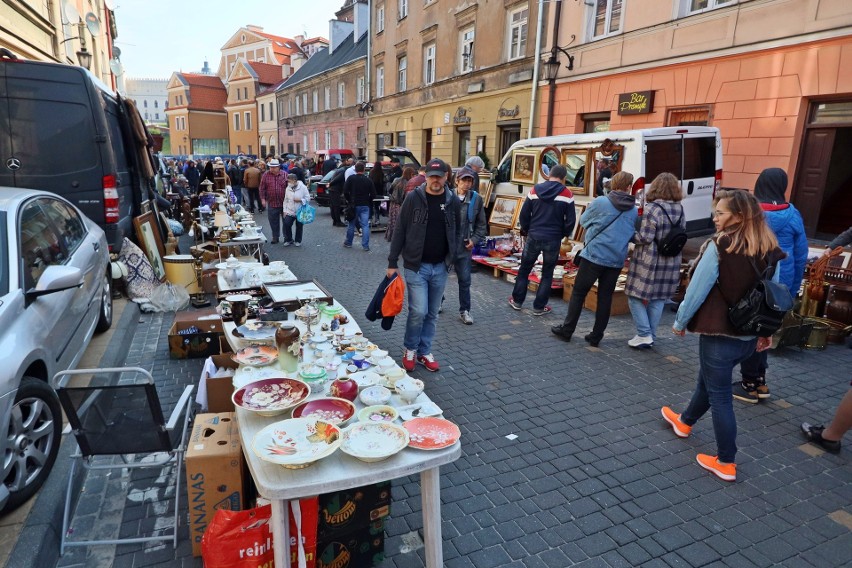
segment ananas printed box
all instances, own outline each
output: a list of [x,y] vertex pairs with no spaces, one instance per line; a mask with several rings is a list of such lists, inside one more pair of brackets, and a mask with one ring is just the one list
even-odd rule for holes
[[391,491],[391,483],[387,481],[362,487],[344,490],[319,496],[318,533],[319,539],[327,541],[329,537],[347,533],[366,526],[389,515],[390,511]]

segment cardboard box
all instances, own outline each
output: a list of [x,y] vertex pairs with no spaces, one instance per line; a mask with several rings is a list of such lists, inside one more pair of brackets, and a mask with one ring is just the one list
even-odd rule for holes
[[[219,337],[223,335],[223,326],[221,318],[205,320],[181,320],[177,318],[170,328],[168,337],[170,354],[171,358],[179,359],[192,358],[203,358],[220,353]],[[185,335],[177,332],[193,327],[199,328],[199,332]]]
[[334,536],[319,539],[317,546],[318,553],[317,557],[316,568],[333,568],[337,567],[356,568],[370,568],[380,564],[385,560],[384,549],[384,518],[375,521],[364,527]]
[[[213,378],[204,373],[201,379],[206,382],[207,402],[207,412],[214,413],[234,412],[235,409],[233,404],[232,397],[234,390],[232,376]],[[217,368],[223,367],[236,370],[239,366],[228,354],[212,355],[210,358]]]
[[201,542],[204,532],[217,509],[242,510],[245,505],[243,487],[246,476],[245,464],[241,448],[238,426],[233,412],[219,414],[200,414],[196,416],[188,444],[185,463],[187,482],[190,539],[192,543],[194,556],[201,556]]
[[[626,294],[623,288],[616,288],[613,294],[611,309],[611,315],[620,315],[629,313],[629,308]],[[591,288],[584,301],[584,307],[589,310],[596,311],[598,298],[598,289],[596,285]],[[565,275],[563,278],[563,300],[569,302],[573,290],[574,280],[574,276]]]
[[318,535],[323,539],[348,532],[358,528],[362,528],[377,520],[384,518],[390,513],[391,489],[390,481],[321,495],[319,496],[319,506]]

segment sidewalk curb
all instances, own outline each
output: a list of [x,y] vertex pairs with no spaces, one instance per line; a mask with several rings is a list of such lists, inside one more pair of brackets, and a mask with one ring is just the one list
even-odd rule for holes
[[[51,474],[39,492],[34,505],[24,524],[22,531],[6,563],[6,568],[24,568],[34,566],[55,566],[59,560],[60,536],[64,511],[65,494],[71,462],[70,457],[74,450],[76,443],[69,434],[61,443],[58,456]],[[136,303],[129,300],[99,363],[99,367],[115,367],[124,364],[134,334],[139,323],[140,312]],[[85,469],[78,468],[72,481],[74,488],[74,494],[78,494],[85,480]],[[76,504],[75,499],[72,503],[72,511]]]

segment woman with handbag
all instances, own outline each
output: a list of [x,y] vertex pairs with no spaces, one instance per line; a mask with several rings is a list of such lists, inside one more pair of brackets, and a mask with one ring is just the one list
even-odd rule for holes
[[575,279],[567,315],[563,323],[551,328],[552,333],[569,342],[576,327],[587,295],[596,282],[598,287],[598,299],[593,330],[583,338],[596,348],[603,337],[609,320],[613,293],[627,256],[629,242],[635,231],[635,222],[638,216],[635,206],[635,197],[629,193],[633,183],[633,175],[623,171],[614,175],[610,182],[608,195],[597,197],[580,217],[580,223],[585,229],[585,246],[579,254],[581,262]]
[[654,345],[656,331],[666,300],[675,295],[679,282],[679,273],[682,255],[666,256],[660,253],[658,245],[675,226],[683,227],[685,223],[684,211],[681,203],[682,193],[678,179],[672,173],[661,173],[652,182],[646,194],[646,204],[640,227],[633,237],[634,247],[628,272],[625,292],[637,332],[627,345],[633,348],[648,348]]
[[[287,247],[293,244],[299,248],[301,245],[304,224],[297,219],[297,208],[308,203],[310,199],[310,195],[308,190],[304,183],[299,180],[297,174],[288,174],[288,181],[284,199],[283,210],[284,217],[283,222],[284,239],[283,246]],[[294,222],[296,226],[295,239],[294,241],[292,227]]]
[[710,409],[717,446],[717,455],[697,454],[697,460],[700,466],[725,481],[736,481],[736,422],[732,399],[732,374],[735,366],[750,356],[755,350],[762,351],[770,347],[771,339],[742,333],[736,329],[728,317],[732,299],[735,303],[752,289],[765,271],[785,256],[775,236],[766,223],[763,211],[754,195],[742,190],[721,190],[714,197],[714,221],[717,233],[703,245],[686,293],[673,325],[673,333],[683,337],[686,329],[699,334],[699,369],[696,388],[688,407],[681,415],[666,406],[661,409],[663,418],[669,423],[678,437],[687,438],[694,424]]
[[388,242],[392,241],[393,232],[398,218],[400,208],[406,196],[406,186],[409,180],[415,176],[416,172],[413,167],[407,166],[403,169],[402,176],[395,179],[391,185],[387,227],[386,228],[385,238]]

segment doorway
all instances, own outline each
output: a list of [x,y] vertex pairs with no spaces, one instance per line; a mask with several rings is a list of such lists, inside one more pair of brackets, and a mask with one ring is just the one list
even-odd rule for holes
[[458,151],[456,164],[459,166],[463,166],[471,155],[471,133],[469,127],[457,128],[458,136]]
[[432,129],[424,129],[423,132],[423,164],[427,163],[428,161],[432,159],[433,143],[433,133]]

